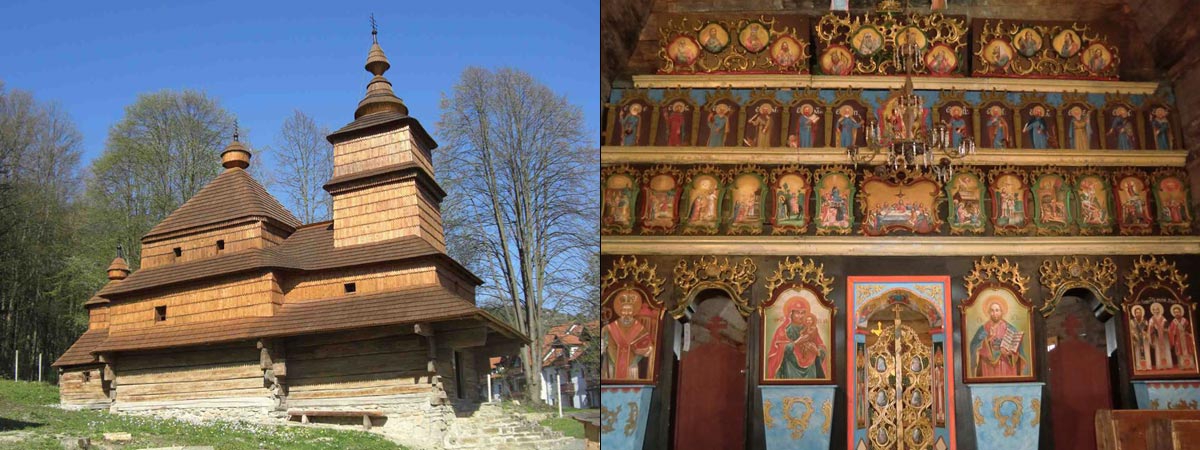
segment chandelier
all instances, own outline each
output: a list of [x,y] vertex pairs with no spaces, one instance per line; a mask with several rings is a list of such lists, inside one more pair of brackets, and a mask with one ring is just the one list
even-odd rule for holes
[[882,125],[873,116],[864,123],[865,148],[851,146],[846,149],[848,158],[854,166],[871,163],[882,153],[887,155],[887,164],[877,169],[883,170],[890,169],[894,172],[930,172],[939,182],[946,183],[954,174],[953,160],[959,160],[966,156],[975,154],[975,141],[969,136],[962,136],[957,145],[953,143],[952,131],[945,121],[940,121],[929,127],[924,127],[924,98],[914,93],[912,73],[924,67],[923,51],[915,38],[909,38],[902,43],[895,37],[896,50],[893,54],[893,63],[905,72],[905,82],[900,92],[891,94],[888,98],[895,98],[892,110]]

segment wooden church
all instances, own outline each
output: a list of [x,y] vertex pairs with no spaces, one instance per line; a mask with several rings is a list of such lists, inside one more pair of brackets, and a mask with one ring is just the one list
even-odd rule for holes
[[62,405],[123,411],[157,409],[208,409],[263,416],[282,411],[307,421],[329,416],[361,417],[365,426],[397,427],[436,443],[455,410],[479,401],[478,381],[490,357],[512,353],[529,338],[477,307],[474,296],[481,280],[446,254],[439,204],[446,194],[435,181],[431,152],[437,145],[398,97],[384,74],[390,65],[377,41],[370,48],[366,68],[373,76],[351,122],[327,137],[334,147],[334,171],[325,188],[333,198],[333,221],[302,224],[246,172],[252,155],[236,136],[221,155],[224,171],[143,237],[140,269],[133,273],[120,256],[108,267],[109,282],[85,305],[90,315],[89,329],[54,364],[61,372]]
[[1188,448],[1200,439],[1200,365],[1197,360],[1193,274],[1200,270],[1188,154],[1200,111],[1185,70],[1164,74],[1116,18],[1070,16],[1087,8],[1056,7],[1047,2],[958,2],[945,12],[884,1],[850,2],[855,11],[823,11],[823,4],[782,8],[777,2],[676,1],[618,2],[601,38],[609,61],[602,69],[601,239],[602,443],[616,449],[1100,449]]

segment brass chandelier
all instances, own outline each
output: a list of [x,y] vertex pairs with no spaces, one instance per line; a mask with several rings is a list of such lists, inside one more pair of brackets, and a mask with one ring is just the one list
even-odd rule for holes
[[924,67],[924,51],[912,37],[901,44],[899,39],[893,38],[895,42],[894,63],[905,71],[905,82],[900,92],[890,95],[896,98],[891,115],[884,127],[873,117],[868,119],[864,125],[865,148],[851,146],[846,149],[848,158],[855,167],[859,164],[870,164],[882,153],[887,154],[887,164],[877,168],[908,173],[928,172],[940,182],[948,182],[954,173],[954,160],[959,160],[966,156],[975,154],[976,146],[971,136],[963,136],[959,144],[954,146],[949,125],[942,120],[927,129],[923,126],[924,118],[924,98],[914,93],[912,73]]

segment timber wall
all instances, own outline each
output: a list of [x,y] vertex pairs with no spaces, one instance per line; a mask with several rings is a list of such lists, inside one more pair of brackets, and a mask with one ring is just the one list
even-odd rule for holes
[[391,165],[414,162],[427,170],[430,174],[434,173],[428,149],[424,149],[412,136],[409,127],[405,126],[392,131],[358,138],[339,143],[334,148],[334,177],[346,175]]
[[353,282],[356,286],[356,294],[361,295],[397,290],[419,286],[434,285],[438,283],[438,272],[432,264],[426,262],[395,264],[328,271],[285,279],[286,296],[284,300],[290,302],[346,296],[344,284]]
[[421,236],[437,249],[446,250],[440,213],[437,209],[438,202],[431,198],[418,187],[415,179],[407,179],[334,194],[334,247],[371,243],[413,235]]
[[[252,248],[262,248],[280,244],[285,238],[283,231],[270,226],[260,220],[232,227],[227,227],[194,233],[159,241],[143,244],[142,248],[141,269],[192,261]],[[225,240],[224,250],[218,250],[217,240]],[[181,256],[176,257],[173,250],[177,247],[181,248]]]
[[115,408],[122,410],[203,407],[213,408],[226,407],[274,407],[274,402],[265,384],[258,350],[253,341],[244,341],[226,345],[197,347],[165,351],[119,354],[114,364],[117,383]]
[[412,333],[411,328],[385,327],[339,333],[288,338],[285,343],[288,368],[288,407],[294,408],[424,403],[428,407],[431,394],[435,396],[436,378],[427,370],[428,348],[426,338]]
[[110,400],[103,388],[102,375],[102,366],[96,365],[81,366],[63,370],[59,379],[60,402],[63,406],[73,408],[98,409],[107,409],[110,404]]
[[[274,274],[270,272],[256,275],[245,275],[225,277],[212,281],[197,283],[191,289],[159,295],[144,296],[122,301],[109,307],[109,318],[110,328],[112,332],[150,327],[160,324],[167,325],[221,320],[240,317],[260,317],[273,315],[275,309],[283,300],[282,291]],[[155,322],[155,306],[167,306],[167,319],[162,322]]]
[[89,330],[104,329],[109,326],[109,307],[104,305],[99,306],[93,306],[88,309],[89,315]]

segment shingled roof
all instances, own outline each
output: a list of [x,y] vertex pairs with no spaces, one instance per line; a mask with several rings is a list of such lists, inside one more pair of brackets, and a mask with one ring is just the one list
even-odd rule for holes
[[108,338],[108,329],[93,329],[87,331],[61,356],[51,365],[55,367],[92,364],[98,362],[97,357],[91,352]]
[[224,171],[196,194],[152,229],[143,237],[144,241],[163,234],[246,217],[263,217],[277,222],[291,231],[300,226],[301,222],[284,207],[242,168],[232,168]]

